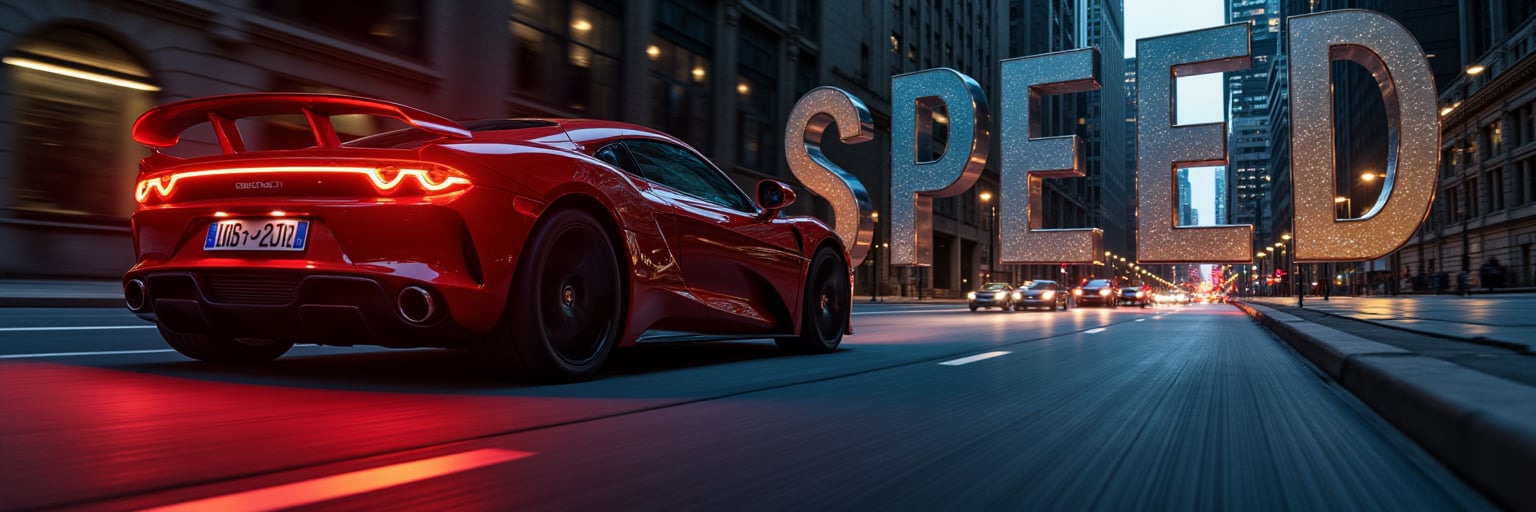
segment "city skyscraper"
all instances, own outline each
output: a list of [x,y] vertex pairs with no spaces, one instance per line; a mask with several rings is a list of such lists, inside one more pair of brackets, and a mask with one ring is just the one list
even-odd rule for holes
[[1211,222],[1217,225],[1229,223],[1228,215],[1229,211],[1227,205],[1228,204],[1227,173],[1225,168],[1218,168],[1215,173],[1214,189],[1215,193],[1213,218],[1212,216]]
[[1270,99],[1268,89],[1272,62],[1278,49],[1280,21],[1278,0],[1227,0],[1226,23],[1249,23],[1251,32],[1250,69],[1226,73],[1225,95],[1229,118],[1228,165],[1223,172],[1217,172],[1215,223],[1255,224],[1255,236],[1262,240],[1267,239],[1263,215],[1265,198],[1272,183],[1268,171],[1270,155]]
[[1105,249],[1120,254],[1130,255],[1134,245],[1133,204],[1132,200],[1134,179],[1131,168],[1126,167],[1125,145],[1121,141],[1134,138],[1134,132],[1128,132],[1124,122],[1126,107],[1125,103],[1123,21],[1122,0],[1085,0],[1081,5],[1086,12],[1081,17],[1085,34],[1082,45],[1099,49],[1101,90],[1084,93],[1087,99],[1085,153],[1088,187],[1089,225],[1103,229]]
[[1177,172],[1177,179],[1178,201],[1176,225],[1195,225],[1192,203],[1192,191],[1188,169],[1179,169]]

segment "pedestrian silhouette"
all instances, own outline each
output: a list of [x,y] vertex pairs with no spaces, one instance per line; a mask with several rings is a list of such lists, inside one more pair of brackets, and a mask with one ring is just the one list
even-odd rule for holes
[[1479,273],[1480,281],[1489,293],[1503,284],[1503,270],[1496,258],[1489,258],[1487,262],[1480,267]]

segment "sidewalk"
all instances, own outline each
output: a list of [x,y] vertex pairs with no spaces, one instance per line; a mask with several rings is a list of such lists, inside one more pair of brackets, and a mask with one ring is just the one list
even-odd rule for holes
[[0,279],[0,307],[124,307],[122,285],[118,280],[53,280],[31,279]]
[[[1496,294],[1461,297],[1453,295],[1429,295],[1362,297],[1332,297],[1327,301],[1318,296],[1306,296],[1304,309],[1367,322],[1394,329],[1455,339],[1494,343],[1536,352],[1536,294]],[[1296,307],[1296,297],[1253,297],[1242,300],[1274,307]]]
[[1536,511],[1536,487],[1530,486],[1530,475],[1536,475],[1536,359],[1531,350],[1536,337],[1536,295],[1486,297],[1425,296],[1305,298],[1305,308],[1296,308],[1296,297],[1246,298],[1231,301],[1311,361],[1326,374],[1468,481],[1508,509]]

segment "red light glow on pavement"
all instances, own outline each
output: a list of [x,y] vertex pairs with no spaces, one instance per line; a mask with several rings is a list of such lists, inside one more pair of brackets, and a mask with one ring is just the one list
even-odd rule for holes
[[511,461],[535,455],[529,452],[495,449],[480,449],[471,451],[345,473],[337,475],[149,509],[153,512],[216,510],[231,512],[276,510],[307,505],[360,494]]

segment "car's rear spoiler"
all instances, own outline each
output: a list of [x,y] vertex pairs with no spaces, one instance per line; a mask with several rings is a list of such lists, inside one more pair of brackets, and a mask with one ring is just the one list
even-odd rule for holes
[[229,154],[246,151],[235,120],[248,117],[293,114],[304,114],[319,148],[335,148],[340,146],[340,140],[330,120],[331,115],[369,115],[397,119],[417,129],[446,137],[461,139],[472,139],[471,132],[455,122],[437,115],[395,103],[367,98],[329,94],[299,93],[244,93],[191,99],[168,104],[150,110],[138,118],[133,129],[133,140],[158,151],[175,146],[184,130],[205,122],[211,123],[224,153]]

